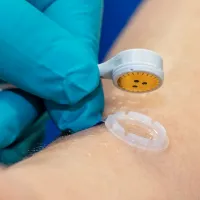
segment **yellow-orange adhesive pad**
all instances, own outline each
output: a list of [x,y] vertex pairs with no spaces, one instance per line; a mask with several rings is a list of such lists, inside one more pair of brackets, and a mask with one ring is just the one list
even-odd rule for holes
[[156,89],[160,86],[161,82],[160,78],[153,74],[151,74],[147,72],[129,72],[122,75],[122,76],[118,78],[117,82],[118,86],[119,87],[130,92],[146,92],[151,91]]

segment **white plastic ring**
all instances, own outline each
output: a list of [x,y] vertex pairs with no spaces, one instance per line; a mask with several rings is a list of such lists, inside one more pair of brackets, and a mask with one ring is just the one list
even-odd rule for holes
[[[149,117],[145,115],[135,112],[130,112],[126,114],[125,112],[119,112],[108,116],[106,120],[105,119],[105,124],[109,131],[118,138],[130,145],[144,150],[158,151],[162,151],[166,149],[168,147],[169,141],[165,128],[158,122],[156,120],[155,122]],[[125,127],[121,126],[119,121],[121,120],[132,120],[131,124],[132,126],[136,125],[148,132],[150,132],[152,139],[140,136],[136,133],[127,132]]]

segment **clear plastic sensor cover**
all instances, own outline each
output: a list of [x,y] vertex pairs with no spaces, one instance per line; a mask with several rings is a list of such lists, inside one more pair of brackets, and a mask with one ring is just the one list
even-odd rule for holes
[[143,114],[135,112],[127,112],[129,113],[121,112],[117,112],[117,113],[109,115],[105,121],[105,124],[109,131],[118,138],[122,140],[126,143],[137,148],[144,149],[142,150],[162,151],[166,149],[168,147],[169,141],[165,128],[158,122],[153,120],[149,117]]

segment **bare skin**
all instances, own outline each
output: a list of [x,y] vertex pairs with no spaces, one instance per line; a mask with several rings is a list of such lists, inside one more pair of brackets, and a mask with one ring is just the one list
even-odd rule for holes
[[[108,132],[104,125],[87,130],[70,137],[57,141],[47,149],[5,171],[4,176],[14,179],[19,179],[27,188],[26,192],[30,190],[29,194],[36,195],[35,199],[44,200],[66,199],[75,200],[85,199],[108,200],[130,200],[134,199],[141,200],[166,200],[171,199],[196,200],[200,198],[199,186],[200,182],[200,141],[199,126],[200,116],[199,59],[199,43],[200,27],[199,18],[200,2],[196,0],[192,2],[185,0],[150,0],[145,2],[116,43],[110,53],[109,58],[124,49],[135,48],[147,48],[159,52],[164,59],[165,77],[165,83],[163,87],[155,92],[140,96],[122,92],[112,86],[111,82],[103,81],[106,101],[105,115],[121,110],[130,110],[144,113],[163,124],[167,131],[170,141],[170,146],[165,152],[159,153],[140,152],[117,139]],[[1,181],[0,185],[5,183]]]

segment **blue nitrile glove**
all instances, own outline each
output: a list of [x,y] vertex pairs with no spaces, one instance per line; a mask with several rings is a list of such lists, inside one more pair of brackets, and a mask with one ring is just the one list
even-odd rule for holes
[[[2,98],[0,92],[0,107],[2,107],[0,117],[0,149],[0,161],[8,159],[9,155],[9,163],[19,160],[27,154],[29,149],[37,143],[37,137],[32,135],[22,134],[31,123],[35,122],[43,111],[44,107],[39,105],[42,101],[35,96],[45,99],[44,103],[50,115],[56,123],[60,130],[71,129],[78,131],[92,126],[101,120],[104,105],[104,101],[97,62],[102,9],[102,0],[29,0],[29,2],[22,0],[0,0],[0,78],[33,95],[30,95],[24,92],[18,93],[15,91],[2,92]],[[38,142],[42,136],[38,133]],[[24,98],[27,94],[30,98]],[[19,157],[20,151],[23,156]]]

